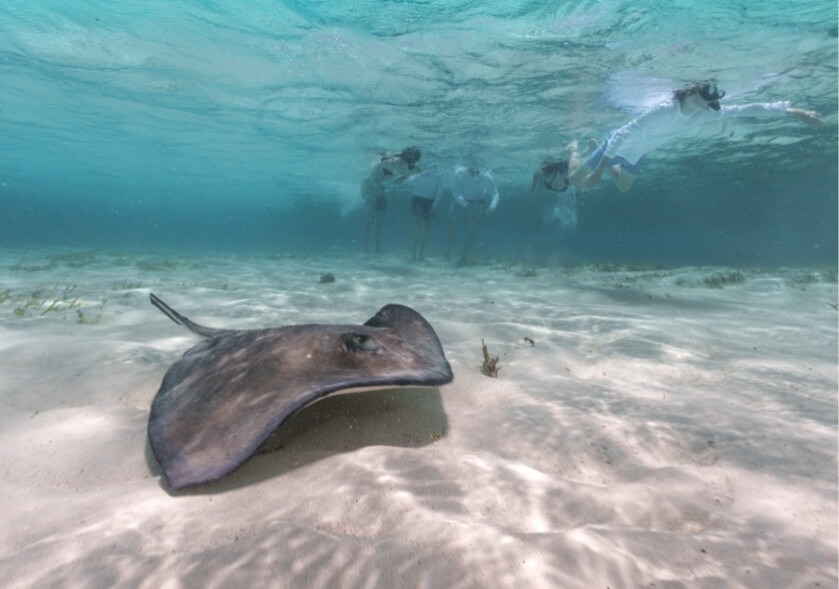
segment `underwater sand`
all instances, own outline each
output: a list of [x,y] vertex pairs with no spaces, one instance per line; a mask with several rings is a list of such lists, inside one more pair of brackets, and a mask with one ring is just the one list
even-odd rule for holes
[[[4,507],[0,541],[1,587],[568,587],[738,587],[785,588],[837,586],[837,285],[835,269],[776,269],[577,267],[533,268],[502,262],[460,269],[438,260],[414,267],[395,257],[365,258],[358,256],[193,257],[95,252],[5,250],[0,252],[0,495]],[[456,375],[452,384],[436,389],[385,390],[335,396],[314,404],[289,423],[280,451],[260,455],[217,483],[173,495],[165,490],[146,443],[148,409],[167,367],[199,340],[148,304],[150,290],[186,316],[209,326],[239,328],[314,322],[362,323],[387,302],[407,304],[422,313],[435,327]],[[482,338],[501,366],[497,379],[480,374]],[[331,285],[318,282],[327,271],[337,278]]]

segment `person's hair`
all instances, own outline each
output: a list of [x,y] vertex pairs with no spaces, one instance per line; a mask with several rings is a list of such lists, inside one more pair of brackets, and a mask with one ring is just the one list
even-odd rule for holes
[[555,175],[559,173],[566,174],[568,171],[568,162],[564,160],[558,160],[560,161],[550,162],[546,163],[541,166],[541,170],[543,174],[548,175]]
[[678,89],[673,92],[673,99],[677,100],[681,103],[686,97],[699,93],[703,99],[709,102],[717,102],[725,96],[725,91],[719,90],[715,82],[710,81],[700,82],[690,84]]
[[[550,161],[551,160],[542,163],[533,176],[533,181],[531,187],[531,192],[535,192],[538,186],[554,192],[565,192],[570,186],[567,176],[568,168],[568,162],[564,160]],[[565,181],[565,186],[561,189],[554,187],[552,183],[558,174],[562,174]]]
[[415,147],[408,147],[403,149],[399,156],[402,160],[406,162],[411,169],[420,159],[421,157],[421,152],[419,148]]

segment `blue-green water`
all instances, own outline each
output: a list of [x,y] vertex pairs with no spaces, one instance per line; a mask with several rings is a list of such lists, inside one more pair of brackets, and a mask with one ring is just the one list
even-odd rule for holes
[[[739,264],[836,263],[837,253],[837,6],[829,0],[786,2],[659,0],[447,2],[304,1],[298,2],[136,2],[4,0],[0,12],[0,246],[61,246],[274,252],[360,250],[363,219],[358,186],[380,154],[414,144],[445,169],[476,155],[492,168],[503,198],[497,214],[482,226],[477,256],[549,260],[638,261],[673,264]],[[556,212],[556,202],[529,196],[530,176],[539,162],[572,139],[599,138],[687,81],[716,78],[730,104],[782,100],[823,113],[824,125],[814,130],[788,118],[729,122],[652,152],[634,189],[621,195],[609,180]],[[385,252],[408,255],[409,195],[395,190],[384,232]],[[443,221],[433,224],[429,255],[440,255],[444,246]]]

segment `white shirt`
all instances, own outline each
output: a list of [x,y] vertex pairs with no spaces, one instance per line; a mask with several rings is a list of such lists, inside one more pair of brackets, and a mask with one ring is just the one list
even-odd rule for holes
[[432,167],[422,171],[409,177],[407,181],[411,183],[413,195],[424,199],[431,200],[436,204],[442,192],[443,185],[441,177],[437,169]]
[[469,203],[490,201],[487,209],[492,211],[497,207],[500,197],[494,180],[488,170],[473,177],[465,166],[456,166],[454,173],[452,191],[454,200],[462,207],[467,207]]
[[733,117],[745,117],[768,118],[784,114],[791,104],[787,101],[724,106],[718,111],[711,109],[700,111],[691,116],[687,116],[682,113],[679,101],[674,99],[663,103],[613,131],[603,155],[611,159],[617,155],[634,164],[645,155],[654,149],[692,129],[713,121]]

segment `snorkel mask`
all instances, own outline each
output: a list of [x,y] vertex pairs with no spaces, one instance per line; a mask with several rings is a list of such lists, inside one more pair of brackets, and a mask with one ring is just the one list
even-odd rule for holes
[[725,91],[720,91],[716,85],[710,82],[700,85],[697,90],[701,97],[707,102],[709,107],[716,111],[719,111],[721,107],[719,102],[725,95]]

